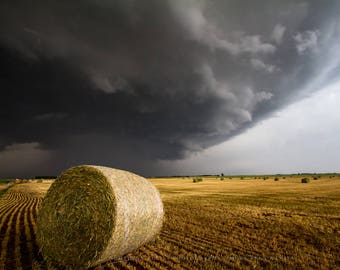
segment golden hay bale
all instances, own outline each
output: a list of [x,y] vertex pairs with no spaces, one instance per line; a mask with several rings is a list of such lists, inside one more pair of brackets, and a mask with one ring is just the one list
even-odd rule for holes
[[22,181],[21,179],[16,179],[15,182],[15,184],[19,184],[23,182]]
[[102,262],[117,258],[129,252],[154,239],[161,229],[163,218],[163,205],[157,189],[146,179],[130,172],[99,166],[85,165],[71,168],[61,174],[51,186],[44,199],[39,213],[37,225],[37,240],[41,251],[45,258],[55,263],[70,269],[76,269],[93,266]]

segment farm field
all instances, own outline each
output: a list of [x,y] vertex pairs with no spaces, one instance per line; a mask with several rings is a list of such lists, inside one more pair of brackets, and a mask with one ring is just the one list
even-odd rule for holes
[[[340,176],[330,178],[326,176],[305,184],[301,183],[302,176],[280,177],[276,182],[273,177],[266,180],[250,178],[224,178],[223,182],[219,178],[209,177],[203,178],[201,182],[193,183],[193,178],[156,178],[150,179],[159,189],[164,203],[165,217],[163,228],[158,239],[119,259],[91,268],[96,270],[103,269],[294,269],[333,269],[340,268],[340,206]],[[0,197],[0,269],[56,269],[48,263],[44,261],[35,240],[36,220],[43,197],[52,181],[45,181],[41,183],[34,182],[30,183],[16,184]]]

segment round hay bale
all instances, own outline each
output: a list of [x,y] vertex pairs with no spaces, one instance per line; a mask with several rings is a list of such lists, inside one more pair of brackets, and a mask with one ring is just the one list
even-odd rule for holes
[[46,259],[66,268],[73,269],[78,269],[92,266],[121,256],[136,249],[142,245],[154,239],[160,231],[163,220],[163,205],[158,190],[145,178],[129,172],[100,166],[85,165],[71,168],[60,175],[49,189],[42,203],[37,222],[37,239],[41,252]]

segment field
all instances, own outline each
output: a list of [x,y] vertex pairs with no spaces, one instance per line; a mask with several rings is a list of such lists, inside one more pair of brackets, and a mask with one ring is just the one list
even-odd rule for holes
[[[160,237],[155,241],[124,257],[98,266],[92,269],[314,269],[333,269],[340,268],[340,184],[340,176],[333,177],[325,176],[305,184],[301,183],[302,176],[280,177],[276,182],[272,176],[266,180],[247,177],[220,180],[220,178],[206,177],[201,182],[193,183],[192,178],[156,178],[151,180],[160,190],[165,209],[165,221]],[[53,269],[53,267],[43,260],[35,240],[36,220],[42,199],[51,182],[46,180],[42,183],[33,182],[14,185],[0,197],[0,269]]]

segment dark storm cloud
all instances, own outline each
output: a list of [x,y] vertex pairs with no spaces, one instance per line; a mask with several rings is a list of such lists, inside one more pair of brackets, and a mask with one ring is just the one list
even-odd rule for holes
[[277,109],[292,102],[300,94],[307,94],[315,89],[313,82],[324,68],[318,83],[323,84],[338,65],[331,52],[336,51],[336,34],[339,28],[337,18],[339,9],[337,1],[215,1],[174,0],[120,1],[11,1],[0,2],[0,51],[1,67],[0,86],[2,90],[0,147],[3,151],[16,145],[35,142],[42,149],[53,151],[53,157],[49,166],[59,168],[80,163],[99,163],[147,172],[156,170],[151,163],[158,159],[177,159],[221,142],[255,124]]

